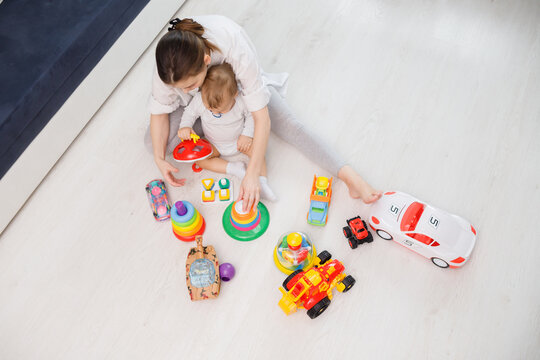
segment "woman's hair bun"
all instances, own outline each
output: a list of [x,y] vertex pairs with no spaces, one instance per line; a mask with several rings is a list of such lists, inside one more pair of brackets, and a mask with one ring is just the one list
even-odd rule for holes
[[168,27],[168,32],[175,30],[183,31],[187,31],[191,32],[200,37],[204,34],[204,30],[203,26],[193,20],[194,19],[186,18],[182,19],[175,18],[168,23],[172,26]]
[[168,31],[171,31],[176,29],[176,25],[180,23],[182,21],[178,18],[176,18],[172,20],[168,23],[172,26],[168,27]]

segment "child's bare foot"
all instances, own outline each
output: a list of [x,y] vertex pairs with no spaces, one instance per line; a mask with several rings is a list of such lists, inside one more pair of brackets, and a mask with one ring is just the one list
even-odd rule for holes
[[338,177],[346,184],[349,190],[349,193],[352,198],[358,198],[362,199],[367,205],[376,201],[382,196],[382,192],[373,188],[358,174],[348,165],[347,166],[342,167],[338,173]]

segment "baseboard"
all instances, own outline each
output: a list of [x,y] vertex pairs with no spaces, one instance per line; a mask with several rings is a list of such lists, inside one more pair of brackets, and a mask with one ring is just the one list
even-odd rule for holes
[[149,2],[90,73],[77,88],[49,122],[2,178],[0,182],[0,235],[34,191],[84,127],[110,95],[123,78],[171,18],[183,4],[185,0],[154,0]]

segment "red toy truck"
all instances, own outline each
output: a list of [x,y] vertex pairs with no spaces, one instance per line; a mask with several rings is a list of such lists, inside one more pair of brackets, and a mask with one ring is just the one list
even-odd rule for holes
[[366,222],[362,220],[359,216],[346,220],[348,225],[349,226],[343,227],[343,232],[345,236],[348,240],[349,244],[352,249],[356,249],[359,244],[367,243],[371,243],[373,240],[372,234],[368,231]]
[[316,318],[327,309],[331,302],[333,296],[332,291],[335,287],[340,292],[347,292],[355,283],[355,279],[351,276],[344,273],[344,266],[339,260],[331,260],[331,254],[326,251],[322,251],[315,259],[314,266],[307,271],[298,270],[289,275],[283,283],[283,287],[279,289],[283,295],[278,304],[284,312],[288,315],[294,312],[299,308],[306,308],[308,316],[312,319]]

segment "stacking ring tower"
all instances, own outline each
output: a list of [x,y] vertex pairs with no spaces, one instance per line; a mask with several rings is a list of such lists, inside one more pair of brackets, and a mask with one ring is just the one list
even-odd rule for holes
[[189,201],[178,201],[171,209],[171,220],[173,231],[173,233],[179,240],[187,242],[195,240],[195,237],[204,233],[205,229],[205,222],[202,216]]
[[241,241],[249,241],[254,240],[261,236],[266,230],[269,224],[269,213],[265,205],[259,202],[257,206],[246,212],[242,212],[242,201],[237,201],[230,204],[226,209],[223,215],[222,221],[225,232],[234,239]]

